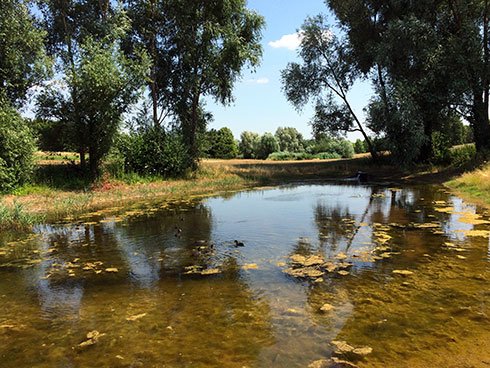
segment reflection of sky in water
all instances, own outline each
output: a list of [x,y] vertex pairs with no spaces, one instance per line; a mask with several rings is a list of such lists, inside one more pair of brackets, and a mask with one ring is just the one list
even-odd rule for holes
[[[356,301],[347,291],[348,285],[339,275],[325,274],[325,282],[316,285],[312,280],[296,279],[282,272],[292,254],[322,254],[327,261],[344,252],[355,266],[350,269],[352,280],[365,277],[370,280],[369,272],[375,271],[381,281],[384,277],[389,281],[393,267],[416,268],[424,253],[446,251],[440,246],[447,241],[482,243],[482,238],[469,238],[456,230],[489,229],[488,225],[475,226],[459,222],[460,214],[439,212],[434,209],[434,201],[445,201],[439,207],[454,207],[455,212],[476,212],[476,206],[468,206],[460,199],[426,186],[394,190],[382,187],[343,185],[290,185],[276,188],[238,193],[228,197],[214,197],[203,201],[197,200],[185,211],[164,209],[140,216],[128,217],[117,223],[106,222],[93,225],[40,226],[36,230],[44,236],[34,242],[41,255],[52,247],[57,250],[23,274],[26,291],[35,290],[41,318],[76,321],[80,310],[95,293],[105,293],[112,287],[116,290],[132,288],[150,294],[170,285],[178,285],[179,299],[202,282],[208,287],[209,299],[219,295],[220,289],[213,286],[213,278],[189,277],[183,274],[185,267],[197,262],[193,255],[197,240],[211,240],[215,245],[215,254],[202,261],[206,268],[217,267],[226,259],[236,265],[230,280],[236,288],[248,287],[252,300],[264,300],[270,309],[275,340],[274,345],[260,350],[259,361],[268,361],[272,353],[294,349],[293,345],[303,346],[312,345],[312,336],[323,342],[333,341],[355,315]],[[84,273],[78,268],[76,277],[61,276],[56,279],[44,279],[54,263],[63,264],[73,261],[75,257],[80,258],[80,264],[101,260],[104,267],[117,267],[118,273]],[[385,225],[382,231],[392,236],[387,249],[396,248],[399,258],[360,261],[352,255],[373,251],[378,224]],[[328,318],[317,314],[318,300],[324,300],[328,290],[336,309]],[[413,223],[441,222],[443,234],[435,234],[439,229],[413,228]],[[288,313],[299,316],[287,323],[275,321]],[[245,242],[245,247],[234,248],[234,239]],[[244,264],[256,264],[258,269],[240,269]],[[181,237],[176,236],[176,228],[181,228]],[[175,309],[186,308],[177,303]],[[155,304],[164,302],[155,297]]]

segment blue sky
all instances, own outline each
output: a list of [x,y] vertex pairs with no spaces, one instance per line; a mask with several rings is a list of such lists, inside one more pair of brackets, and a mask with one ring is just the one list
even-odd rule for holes
[[[235,86],[234,92],[235,102],[226,108],[210,100],[207,100],[207,110],[211,111],[215,120],[209,124],[209,128],[218,129],[225,126],[231,129],[236,139],[246,130],[262,134],[266,132],[274,133],[279,126],[292,126],[302,133],[305,138],[311,137],[311,128],[308,123],[313,114],[312,106],[308,106],[299,114],[286,99],[281,89],[280,73],[286,66],[288,62],[299,61],[297,54],[298,49],[293,49],[294,43],[294,34],[300,28],[307,16],[313,16],[319,13],[328,13],[328,9],[322,0],[248,0],[248,8],[256,10],[260,14],[265,17],[266,27],[263,33],[263,57],[261,65],[257,68],[255,74],[248,70],[244,71],[242,79]],[[355,85],[349,97],[352,105],[360,117],[364,117],[362,110],[367,103],[372,92],[369,82],[360,82]],[[352,141],[361,136],[353,133],[348,136]],[[331,16],[331,23],[335,25],[335,18]],[[286,34],[291,36],[283,38]]]

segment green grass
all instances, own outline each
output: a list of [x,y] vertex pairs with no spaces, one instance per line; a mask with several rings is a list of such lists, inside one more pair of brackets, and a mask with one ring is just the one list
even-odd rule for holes
[[12,228],[21,229],[30,229],[34,225],[42,221],[45,218],[41,215],[29,213],[20,202],[14,202],[12,206],[8,206],[0,202],[0,229]]
[[490,165],[488,163],[480,169],[465,173],[459,177],[446,183],[447,186],[458,191],[459,192],[480,200],[484,202],[485,204],[490,205]]

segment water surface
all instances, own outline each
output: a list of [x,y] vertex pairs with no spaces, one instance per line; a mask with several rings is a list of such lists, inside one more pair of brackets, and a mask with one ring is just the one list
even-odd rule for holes
[[[361,366],[407,366],[408,359],[423,366],[449,355],[465,360],[468,347],[489,337],[490,266],[488,213],[453,196],[438,186],[389,187],[330,184],[298,184],[236,193],[208,198],[195,197],[171,201],[155,202],[90,214],[79,220],[39,226],[33,234],[0,233],[0,367],[305,367],[313,361],[331,357],[338,348],[331,341],[344,341],[353,347],[370,347],[374,351],[365,357],[350,353],[339,355]],[[323,261],[307,269],[319,271],[315,276],[298,277],[296,272],[305,268],[292,260],[311,260],[314,255]],[[234,239],[244,243],[244,247],[235,247]],[[487,366],[477,356],[476,366]],[[330,306],[328,312],[320,309],[326,304]]]

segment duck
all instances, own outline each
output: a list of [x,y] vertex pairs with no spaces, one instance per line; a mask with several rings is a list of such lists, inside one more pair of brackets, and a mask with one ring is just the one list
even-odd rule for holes
[[234,243],[235,243],[235,247],[243,247],[244,245],[244,243],[242,242],[237,241],[239,240],[235,240]]

